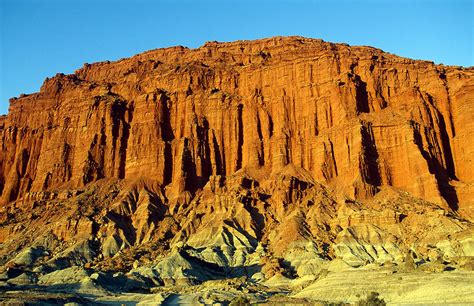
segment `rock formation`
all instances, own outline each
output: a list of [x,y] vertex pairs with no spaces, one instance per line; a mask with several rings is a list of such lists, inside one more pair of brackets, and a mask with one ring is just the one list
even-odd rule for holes
[[474,255],[474,169],[472,135],[474,131],[474,69],[448,66],[403,58],[369,47],[355,47],[299,37],[277,37],[263,40],[226,43],[209,42],[197,49],[178,47],[153,50],[120,61],[86,64],[72,75],[59,74],[45,81],[40,92],[11,99],[8,115],[1,117],[0,190],[1,195],[0,230],[2,265],[28,272],[21,281],[49,284],[58,276],[49,274],[83,265],[101,273],[104,284],[107,270],[129,272],[128,276],[120,275],[124,288],[174,285],[245,276],[261,282],[280,277],[294,279],[322,277],[339,260],[344,266],[354,267],[391,262],[400,265],[415,256],[414,262],[436,262],[443,258],[459,264]]

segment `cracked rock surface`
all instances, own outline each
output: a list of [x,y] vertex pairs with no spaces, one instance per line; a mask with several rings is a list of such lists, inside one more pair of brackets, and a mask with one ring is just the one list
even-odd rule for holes
[[[88,63],[71,75],[59,74],[43,83],[40,92],[11,99],[8,115],[0,116],[0,196],[0,301],[39,302],[50,300],[75,303],[227,303],[237,299],[253,302],[355,302],[374,290],[389,303],[474,302],[472,285],[474,262],[474,111],[474,70],[402,58],[371,47],[356,47],[300,37],[276,37],[267,39],[225,43],[209,42],[197,49],[178,47],[153,50],[114,62]],[[28,292],[23,300],[16,300],[16,291]],[[349,290],[347,283],[359,283]]]

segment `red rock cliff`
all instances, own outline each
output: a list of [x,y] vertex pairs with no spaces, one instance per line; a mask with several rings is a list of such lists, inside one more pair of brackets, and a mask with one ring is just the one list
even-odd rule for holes
[[356,47],[297,37],[278,37],[263,40],[226,43],[209,42],[197,49],[178,47],[153,50],[119,61],[88,64],[71,75],[59,74],[45,81],[39,93],[12,99],[8,115],[0,118],[1,151],[0,156],[0,190],[3,203],[16,200],[31,192],[64,187],[79,187],[102,178],[124,178],[149,177],[166,186],[170,197],[202,188],[212,175],[229,175],[241,169],[256,170],[264,177],[290,163],[306,169],[314,178],[358,198],[374,196],[383,185],[394,186],[419,197],[457,209],[468,218],[474,216],[474,172],[472,135],[474,131],[474,69],[439,65],[398,57],[370,47]]

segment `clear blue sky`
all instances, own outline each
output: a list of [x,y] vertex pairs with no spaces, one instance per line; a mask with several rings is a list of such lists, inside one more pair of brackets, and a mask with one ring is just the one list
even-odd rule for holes
[[186,1],[64,0],[0,0],[0,113],[7,113],[9,97],[38,91],[45,78],[60,72],[71,73],[85,63],[123,58],[151,49],[176,45],[184,45],[192,48],[200,46],[206,41],[230,41],[244,39],[254,39],[282,35],[297,35],[356,45],[370,45],[405,57],[432,60],[438,63],[467,66],[473,66],[473,0],[420,0],[390,1],[386,0],[320,1],[287,0],[283,1],[232,1],[228,0],[212,1]]

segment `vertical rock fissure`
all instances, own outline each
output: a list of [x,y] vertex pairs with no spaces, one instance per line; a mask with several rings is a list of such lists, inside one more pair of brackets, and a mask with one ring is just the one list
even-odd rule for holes
[[424,149],[423,144],[423,139],[419,129],[420,129],[416,122],[411,121],[411,126],[413,131],[414,141],[418,148],[421,154],[426,161],[428,166],[429,172],[435,176],[440,194],[446,201],[451,208],[451,209],[456,210],[458,209],[458,199],[457,194],[455,189],[449,182],[449,178],[446,172],[438,159],[432,158],[430,154]]
[[238,136],[237,153],[236,170],[238,170],[242,168],[242,159],[243,139],[243,123],[242,119],[243,105],[239,103],[237,112],[238,128]]
[[446,77],[445,71],[444,70],[439,72],[439,76],[442,81],[444,87],[446,91],[447,102],[448,106],[448,111],[449,127],[453,138],[456,136],[456,132],[453,121],[453,115],[452,104],[448,83]]
[[62,158],[63,168],[64,166],[63,180],[65,181],[69,181],[71,177],[71,159],[70,161],[72,151],[72,147],[66,141],[63,146]]
[[212,138],[214,150],[214,155],[216,166],[216,173],[214,174],[219,175],[224,174],[223,166],[223,162],[221,158],[221,155],[219,145],[217,141],[216,137],[214,133],[212,133]]
[[30,158],[30,155],[27,149],[23,149],[21,152],[19,162],[18,168],[18,172],[20,177],[23,177],[26,173],[28,162]]
[[258,158],[258,162],[260,166],[263,166],[265,162],[264,149],[264,144],[262,130],[260,117],[258,111],[258,109],[256,113],[257,127],[257,132],[259,141]]
[[451,148],[449,137],[447,133],[447,129],[446,124],[444,118],[444,117],[438,110],[440,120],[439,124],[441,141],[442,141],[443,151],[445,159],[446,165],[446,169],[448,176],[452,179],[456,179],[456,171],[454,163],[453,154]]
[[268,114],[269,128],[269,137],[271,138],[273,136],[274,126],[273,120],[271,114]]
[[192,150],[192,146],[188,138],[184,138],[184,147],[182,155],[182,171],[184,178],[185,185],[185,189],[193,193],[194,193],[199,186],[198,182],[196,180],[196,164],[193,157]]
[[[124,100],[116,100],[112,106],[112,114],[113,126],[112,130],[113,142],[113,162],[112,175],[116,175],[117,177],[121,179],[125,178],[125,173],[126,153],[127,149],[130,130],[130,124],[126,117],[127,113],[129,118],[134,115],[130,115],[132,111]],[[117,174],[114,173],[115,167],[117,163]],[[118,150],[116,149],[117,143],[118,139]],[[118,159],[118,162],[115,161]],[[118,154],[114,153],[117,152]]]
[[161,104],[159,106],[161,110],[161,118],[160,125],[161,137],[164,142],[164,161],[163,180],[163,184],[166,185],[170,184],[172,181],[173,166],[172,143],[175,137],[173,131],[171,124],[171,116],[170,105],[171,101],[165,93],[161,93],[159,103]]
[[130,135],[131,123],[133,119],[134,105],[133,101],[130,103],[128,103],[126,111],[127,111],[128,117],[126,119],[124,115],[123,128],[123,134],[121,139],[120,148],[119,152],[120,156],[118,172],[118,177],[121,179],[125,178],[126,173],[125,173],[127,154],[128,143]]
[[118,101],[114,101],[111,108],[110,116],[112,120],[112,146],[111,155],[112,153],[111,159],[112,159],[111,163],[110,176],[113,177],[115,176],[116,163],[116,159],[117,151],[117,140],[121,141],[120,140],[121,136],[121,128],[123,123],[122,119],[123,115],[123,111],[121,103]]
[[338,170],[336,160],[334,153],[334,148],[333,143],[330,139],[329,141],[330,148],[330,152],[332,160],[334,167],[335,175],[337,178],[338,174]]
[[370,111],[368,98],[367,87],[367,83],[363,81],[362,80],[359,75],[355,75],[354,80],[356,88],[356,109],[358,113],[369,113]]
[[[222,166],[222,175],[227,175],[228,171],[226,161],[226,152],[224,146],[225,141],[224,140],[224,135],[225,134],[221,133],[220,142],[222,145],[222,160],[221,158]],[[217,147],[219,147],[219,142],[218,145]],[[217,143],[217,140],[216,141]]]
[[126,158],[128,143],[128,141],[130,133],[130,124],[124,121],[123,126],[123,134],[120,141],[119,156],[118,177],[118,178],[122,179],[125,178],[125,172]]
[[378,164],[379,155],[376,146],[371,123],[363,123],[361,128],[362,148],[362,156],[361,173],[363,177],[365,182],[375,187],[381,186],[381,176]]
[[[428,102],[432,107],[438,118],[439,134],[444,158],[445,166],[445,170],[450,179],[456,179],[455,172],[454,160],[453,156],[445,119],[443,115],[435,106],[433,97],[429,94],[425,92]],[[434,126],[433,120],[431,120],[431,125]],[[424,97],[422,96],[422,97],[424,101]]]
[[205,117],[202,120],[202,126],[198,124],[197,126],[198,146],[197,155],[201,160],[200,174],[199,181],[199,187],[204,186],[204,185],[212,174],[212,170],[211,153],[208,136],[209,132],[209,124]]
[[318,116],[318,115],[317,111],[318,113],[317,103],[315,103],[314,118],[314,136],[318,136],[319,134]]
[[326,180],[329,180],[337,176],[337,166],[335,158],[334,149],[332,142],[329,138],[327,142],[323,142],[324,152],[324,159],[322,167],[322,171],[323,175]]

